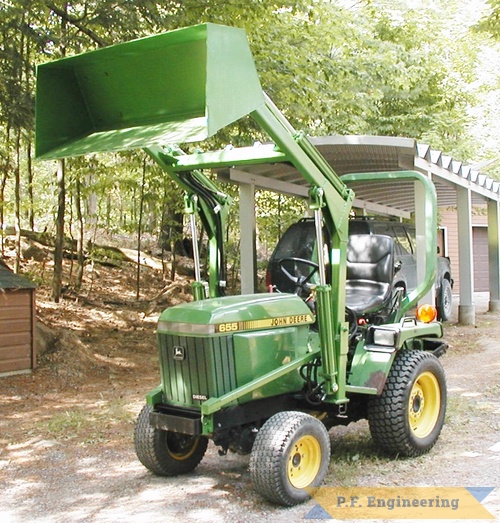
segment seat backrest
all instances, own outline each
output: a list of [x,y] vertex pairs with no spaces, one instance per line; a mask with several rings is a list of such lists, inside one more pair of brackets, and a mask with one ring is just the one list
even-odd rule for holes
[[394,241],[391,237],[383,235],[362,234],[349,236],[347,251],[347,280],[359,280],[370,281],[391,284],[394,276]]

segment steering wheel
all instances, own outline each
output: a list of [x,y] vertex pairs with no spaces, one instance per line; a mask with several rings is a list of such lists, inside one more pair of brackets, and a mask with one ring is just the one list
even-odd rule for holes
[[[313,286],[309,283],[314,274],[319,270],[318,264],[310,260],[294,257],[284,257],[277,262],[280,269],[291,282],[296,285],[295,294],[300,296],[304,290],[308,294]],[[310,268],[309,273],[305,276],[301,275],[297,265],[301,264]],[[300,273],[297,276],[291,273],[285,266],[285,264],[293,264],[295,272]]]

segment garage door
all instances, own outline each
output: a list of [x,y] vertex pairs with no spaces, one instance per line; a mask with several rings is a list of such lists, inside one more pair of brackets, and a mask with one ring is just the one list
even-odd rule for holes
[[488,291],[489,289],[489,279],[488,256],[488,245],[487,228],[475,226],[473,229],[473,249],[474,271],[474,290],[479,292]]

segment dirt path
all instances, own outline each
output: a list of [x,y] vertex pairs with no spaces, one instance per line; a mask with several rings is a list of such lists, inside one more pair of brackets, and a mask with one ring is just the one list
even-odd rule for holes
[[[99,320],[81,316],[81,322],[75,321],[73,334],[66,334],[63,360],[60,351],[47,356],[42,366],[34,374],[0,379],[0,517],[1,523],[112,522],[255,522],[272,521],[278,523],[303,521],[317,504],[313,501],[290,509],[277,508],[264,501],[253,491],[248,471],[248,456],[228,455],[220,458],[213,445],[196,471],[184,477],[169,479],[152,476],[136,459],[132,444],[134,421],[144,401],[144,395],[157,381],[157,360],[154,336],[154,317],[146,317],[139,311],[103,310]],[[477,327],[448,326],[445,333],[452,347],[443,360],[447,375],[449,394],[447,421],[439,442],[430,454],[411,460],[392,460],[379,453],[372,445],[367,426],[364,422],[331,430],[332,458],[326,486],[472,486],[497,487],[482,504],[500,519],[500,315],[479,314]],[[49,307],[43,312],[45,320],[56,326],[65,324],[60,311]],[[97,314],[96,307],[88,307],[88,314]],[[67,362],[68,354],[73,354],[72,365]],[[105,320],[114,322],[114,330]]]

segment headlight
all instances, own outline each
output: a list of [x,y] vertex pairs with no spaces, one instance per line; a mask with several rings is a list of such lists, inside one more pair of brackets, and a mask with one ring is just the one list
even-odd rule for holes
[[373,329],[373,343],[376,345],[387,346],[391,347],[395,346],[396,342],[397,332],[392,330],[386,329]]

